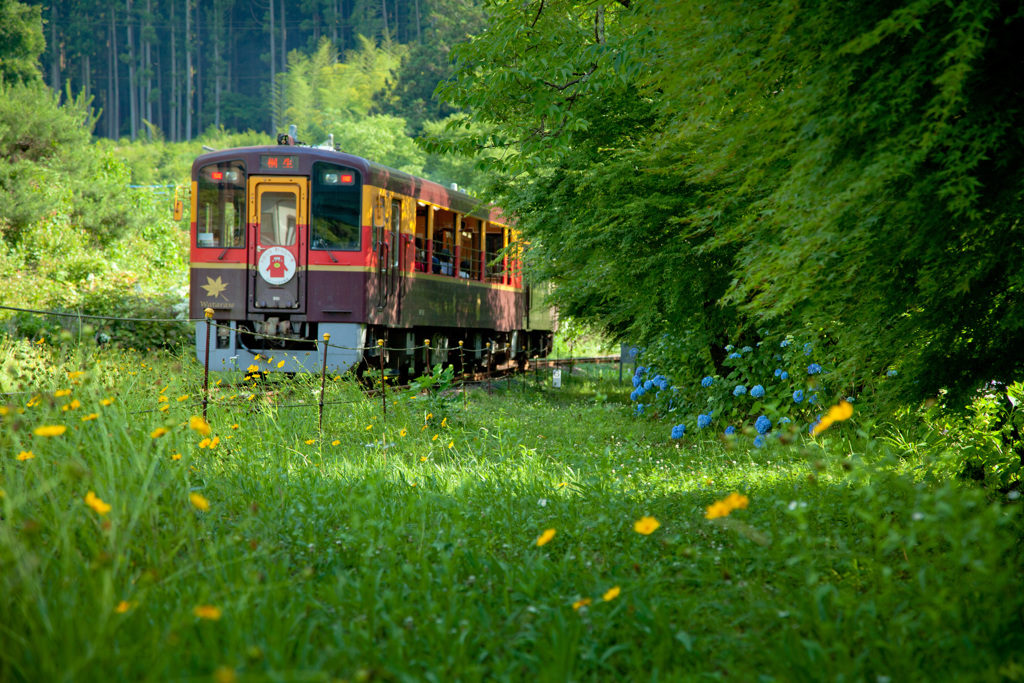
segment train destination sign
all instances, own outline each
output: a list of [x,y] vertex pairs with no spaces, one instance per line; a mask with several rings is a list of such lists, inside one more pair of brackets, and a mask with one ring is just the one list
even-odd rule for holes
[[298,168],[298,155],[284,155],[274,154],[272,155],[260,155],[260,167],[261,171],[276,170],[293,170]]

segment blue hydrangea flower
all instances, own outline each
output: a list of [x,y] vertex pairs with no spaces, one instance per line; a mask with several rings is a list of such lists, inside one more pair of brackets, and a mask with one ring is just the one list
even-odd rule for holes
[[784,424],[788,424],[792,422],[791,421],[789,417],[784,417],[780,419],[778,423],[780,426]]
[[807,371],[809,375],[817,374],[822,371],[822,367],[816,363],[812,363],[807,367]]
[[712,386],[713,382],[713,378],[711,376],[707,376],[701,380],[701,386],[706,388]]
[[671,439],[681,439],[685,432],[685,424],[678,424],[672,428],[671,433]]
[[789,375],[787,371],[783,371],[780,376],[781,381],[782,380],[788,380]]
[[855,402],[855,397],[849,396],[848,396],[845,398],[846,402],[851,403]]
[[644,382],[643,387],[644,390],[647,391],[651,390],[654,386],[654,381],[649,379]]
[[669,388],[669,384],[668,379],[661,375],[659,375],[654,378],[653,382],[659,389],[663,390],[667,390]]
[[738,359],[743,358],[741,354],[737,352],[733,352],[735,353],[730,353],[728,357],[730,359]]
[[783,360],[782,359],[782,356],[779,354],[775,354],[774,356],[774,360],[779,361]]
[[712,416],[709,414],[699,414],[697,420],[697,424],[698,428],[703,429],[707,427],[711,424],[712,420]]
[[803,348],[804,348],[804,352],[805,356],[807,356],[811,355],[813,348],[811,343],[806,343]]
[[774,371],[774,376],[777,378],[781,376],[782,372],[782,370],[778,368]]
[[733,345],[729,344],[724,347],[724,350],[729,351],[733,351],[735,347]]
[[647,371],[647,368],[638,365],[635,371],[635,376],[639,376],[643,374]]
[[641,384],[634,392],[638,398],[642,396],[647,392]]
[[734,434],[736,431],[736,427],[731,425],[726,427],[725,432],[724,430],[725,435],[730,435]]
[[635,408],[635,415],[642,415],[644,412],[645,408],[644,404],[642,404],[638,403]]
[[733,395],[738,397],[747,393],[746,387],[742,385],[737,385],[733,391]]
[[790,344],[789,340],[784,340],[779,344],[780,348],[784,348],[789,346]]
[[640,395],[639,393],[638,395],[638,390],[634,390],[630,395],[630,400],[634,402],[635,402],[639,399]]
[[638,375],[634,375],[632,379],[632,383],[635,389],[641,385],[643,381],[642,378]]
[[766,433],[771,429],[772,425],[771,420],[764,415],[760,415],[755,422],[755,428],[758,433],[762,435]]
[[753,444],[756,448],[760,448],[764,446],[765,440],[763,435],[759,435],[754,438]]
[[808,403],[813,405],[817,403],[817,394],[813,394],[808,397]]
[[755,398],[760,398],[764,396],[765,391],[762,385],[756,385],[750,389],[750,395]]
[[804,398],[804,394],[803,390],[795,390],[792,397],[794,402],[798,403],[802,402]]
[[894,377],[898,375],[898,372],[895,370],[890,370],[885,374],[889,377]]
[[749,346],[745,346],[741,349],[742,353],[751,353],[754,349]]

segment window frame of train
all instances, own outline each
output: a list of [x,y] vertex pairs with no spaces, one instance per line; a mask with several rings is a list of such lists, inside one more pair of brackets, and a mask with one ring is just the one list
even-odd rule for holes
[[[205,249],[244,249],[246,244],[247,196],[247,171],[245,161],[241,159],[237,159],[208,164],[201,167],[197,173],[196,186],[195,247]],[[229,205],[234,216],[231,244],[225,244],[228,210]],[[211,207],[216,207],[216,214],[219,225],[213,227]],[[206,209],[204,222],[204,206]]]
[[[310,190],[309,235],[309,248],[314,251],[331,252],[357,252],[362,250],[362,180],[360,172],[356,169],[325,161],[315,161],[312,166],[312,181]],[[346,242],[340,241],[341,236],[335,225],[330,228],[322,224],[332,220],[336,224],[340,221],[349,234]],[[328,242],[324,234],[337,235],[336,241]],[[345,221],[337,214],[351,215],[351,223]],[[331,175],[337,175],[337,180],[328,183]],[[351,176],[351,180],[346,180],[346,176]]]

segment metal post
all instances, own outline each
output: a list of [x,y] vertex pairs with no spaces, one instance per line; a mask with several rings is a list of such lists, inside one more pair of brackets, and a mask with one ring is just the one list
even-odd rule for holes
[[325,387],[327,363],[328,343],[330,337],[329,333],[323,333],[324,347],[324,352],[322,374],[322,382],[321,391],[319,399],[319,431],[322,438],[322,425]]
[[210,342],[212,323],[214,312],[213,308],[205,308],[204,313],[206,320],[206,339],[204,369],[204,384],[203,407],[203,419],[208,422],[207,417],[207,413],[209,393],[209,370]]
[[386,418],[386,390],[384,368],[384,339],[378,339],[377,343],[380,360],[381,383],[382,405],[383,416]]
[[[463,380],[464,380],[466,375],[464,361],[464,341],[460,340],[458,343],[459,347],[460,361],[460,369]],[[465,384],[463,384],[462,389],[464,400],[464,410],[468,408],[468,396]]]
[[488,393],[491,389],[491,376],[492,354],[492,347],[490,342],[486,342],[487,352],[487,368],[486,366],[487,383]]
[[432,373],[430,354],[430,339],[428,338],[424,340],[425,372],[429,377]]

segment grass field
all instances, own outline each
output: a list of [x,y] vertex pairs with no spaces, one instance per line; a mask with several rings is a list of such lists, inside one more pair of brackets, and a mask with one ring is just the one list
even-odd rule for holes
[[[239,376],[216,376],[208,427],[199,421],[202,371],[192,360],[147,354],[9,342],[0,347],[4,391],[41,390],[8,396],[0,445],[0,681],[154,680],[293,681],[659,680],[824,681],[1024,680],[1024,621],[1020,507],[939,478],[852,419],[813,441],[798,433],[753,450],[715,435],[671,441],[667,423],[633,417],[616,370],[594,379],[583,366],[557,390],[533,379],[463,393],[388,396],[388,410],[343,379],[329,379],[322,433],[317,426],[318,377],[244,384]],[[708,507],[726,499],[747,505],[708,520]]]

